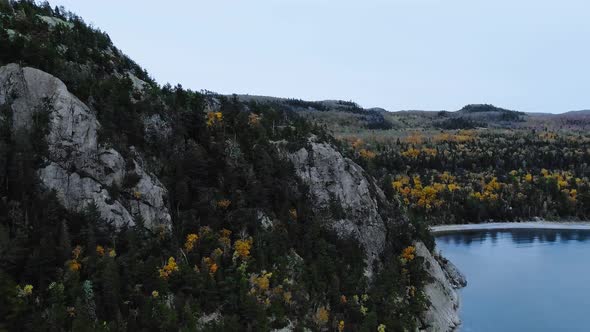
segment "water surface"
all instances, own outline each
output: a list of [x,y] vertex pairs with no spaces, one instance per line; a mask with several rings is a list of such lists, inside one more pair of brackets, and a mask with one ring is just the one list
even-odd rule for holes
[[530,230],[517,230],[471,231],[437,235],[436,240],[438,249],[467,276],[468,286],[461,290],[461,306],[460,313],[463,324],[460,330],[465,332],[482,331],[590,331],[590,231],[568,230]]

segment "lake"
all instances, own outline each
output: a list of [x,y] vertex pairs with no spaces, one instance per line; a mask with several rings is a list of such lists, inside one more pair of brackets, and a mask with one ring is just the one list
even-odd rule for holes
[[437,250],[454,263],[466,276],[468,285],[460,291],[461,297],[460,315],[463,323],[459,331],[590,331],[590,231],[572,230],[527,230],[514,230],[470,231],[436,235]]

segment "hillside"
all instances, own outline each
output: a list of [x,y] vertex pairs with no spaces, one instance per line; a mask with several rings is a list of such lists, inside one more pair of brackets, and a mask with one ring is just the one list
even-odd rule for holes
[[456,284],[431,253],[434,244],[426,223],[409,219],[401,202],[382,190],[380,183],[355,162],[323,126],[309,122],[306,113],[343,112],[355,114],[370,127],[383,121],[383,110],[363,110],[353,103],[263,100],[196,92],[172,85],[159,86],[145,71],[114,46],[107,34],[88,26],[81,18],[62,9],[27,1],[0,2],[0,331],[109,331],[118,330],[165,331],[364,331],[451,330],[458,324]]

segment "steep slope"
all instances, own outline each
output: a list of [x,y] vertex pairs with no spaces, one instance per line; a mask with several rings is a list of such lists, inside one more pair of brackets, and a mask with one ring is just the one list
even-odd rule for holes
[[[12,118],[12,130],[29,129],[34,117],[43,112],[48,116],[48,132],[47,136],[48,152],[45,166],[37,171],[44,186],[50,190],[55,190],[64,206],[75,211],[83,211],[90,203],[97,206],[102,218],[112,221],[117,225],[129,224],[133,225],[135,216],[141,216],[146,223],[153,227],[160,225],[169,226],[171,220],[166,203],[166,190],[158,180],[143,170],[138,162],[133,159],[125,160],[117,150],[103,146],[98,143],[97,135],[100,125],[92,111],[68,91],[65,85],[58,79],[37,69],[11,64],[0,68],[0,106],[11,113],[2,115]],[[108,190],[114,186],[123,187],[125,180],[130,177],[135,178],[134,183],[123,189],[115,199]]]

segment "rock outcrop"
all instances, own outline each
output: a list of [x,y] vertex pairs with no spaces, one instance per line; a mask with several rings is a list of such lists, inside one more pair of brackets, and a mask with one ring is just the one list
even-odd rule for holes
[[448,279],[454,288],[457,289],[467,286],[467,281],[465,277],[453,263],[444,257],[440,255],[436,255],[434,256],[439,263],[446,275]]
[[348,158],[343,157],[331,144],[323,142],[319,142],[313,137],[309,139],[308,146],[293,153],[285,153],[295,166],[296,173],[308,186],[314,201],[314,210],[319,213],[329,210],[336,204],[343,208],[342,218],[331,220],[331,227],[340,237],[354,236],[365,250],[367,267],[365,274],[369,278],[373,275],[372,266],[386,247],[387,224],[392,220],[384,220],[379,213],[379,201],[385,201],[385,197],[382,191],[358,164]]
[[[424,291],[430,302],[428,310],[423,314],[422,321],[422,330],[430,332],[442,332],[453,331],[460,325],[460,319],[458,314],[459,304],[459,294],[457,293],[455,284],[459,284],[459,281],[449,279],[449,273],[440,265],[438,260],[433,256],[423,243],[419,242],[415,244],[416,250],[416,254],[424,258],[424,268],[432,278],[432,282],[426,285]],[[459,276],[461,274],[456,270]]]
[[[45,165],[37,171],[41,182],[47,189],[55,191],[65,207],[69,209],[79,211],[92,203],[96,204],[102,217],[113,221],[116,225],[133,224],[135,216],[142,216],[147,225],[170,225],[171,218],[167,208],[166,199],[167,191],[157,178],[146,172],[141,166],[141,158],[136,154],[125,158],[116,150],[99,144],[97,135],[100,125],[93,111],[68,91],[63,82],[47,73],[33,68],[23,68],[15,64],[10,64],[0,68],[0,107],[11,113],[13,129],[30,129],[35,112],[48,112],[49,118],[47,141],[48,149]],[[132,177],[136,179],[130,187],[123,189],[125,177]],[[110,192],[114,188],[119,188],[117,198]]]
[[[354,236],[365,249],[367,268],[365,273],[369,278],[374,274],[372,267],[386,247],[388,226],[403,220],[391,220],[378,213],[387,204],[385,196],[372,177],[367,174],[362,167],[344,156],[328,143],[320,142],[311,136],[306,147],[293,152],[281,151],[293,163],[297,176],[307,184],[314,201],[314,210],[319,213],[329,210],[334,203],[340,204],[344,210],[343,217],[330,220],[329,226],[341,236]],[[417,254],[425,258],[425,268],[432,277],[432,282],[424,288],[431,304],[422,318],[423,330],[431,332],[453,331],[461,323],[458,316],[459,298],[454,286],[460,282],[449,280],[449,275],[423,244],[419,241],[416,245]]]

